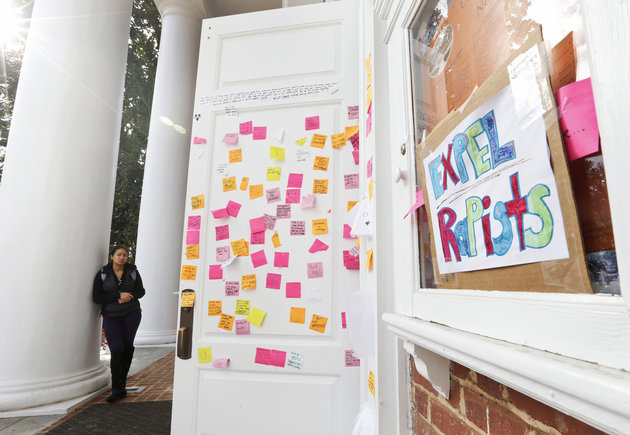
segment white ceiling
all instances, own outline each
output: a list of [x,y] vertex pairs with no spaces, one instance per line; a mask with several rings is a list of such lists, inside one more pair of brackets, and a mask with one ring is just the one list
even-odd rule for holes
[[244,13],[271,9],[282,8],[282,0],[205,0],[210,9],[211,17],[217,17]]

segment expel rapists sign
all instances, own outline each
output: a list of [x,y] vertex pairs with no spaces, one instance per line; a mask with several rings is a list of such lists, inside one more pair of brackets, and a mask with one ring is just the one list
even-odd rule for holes
[[568,251],[556,184],[550,164],[543,117],[525,125],[519,121],[511,89],[509,85],[467,116],[423,162],[429,206],[440,274],[492,268],[557,259],[568,258]]

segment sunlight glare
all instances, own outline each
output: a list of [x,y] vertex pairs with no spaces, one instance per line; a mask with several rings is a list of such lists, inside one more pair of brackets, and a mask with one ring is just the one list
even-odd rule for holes
[[21,19],[18,15],[16,8],[12,4],[12,0],[0,0],[0,47],[6,47],[12,45],[20,36],[21,27],[20,24]]

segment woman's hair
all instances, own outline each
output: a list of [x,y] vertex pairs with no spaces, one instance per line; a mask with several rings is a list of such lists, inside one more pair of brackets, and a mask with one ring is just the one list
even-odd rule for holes
[[109,253],[110,257],[114,255],[117,250],[122,249],[126,251],[129,256],[129,249],[123,246],[116,246],[116,245],[111,248]]

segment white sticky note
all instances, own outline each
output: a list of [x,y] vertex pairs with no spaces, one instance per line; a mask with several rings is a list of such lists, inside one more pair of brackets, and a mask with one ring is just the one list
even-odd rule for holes
[[321,293],[320,289],[315,287],[310,287],[312,288],[306,288],[303,292],[303,298],[310,301],[316,301],[318,302],[322,300],[321,297]]
[[272,129],[271,136],[277,140],[277,141],[282,142],[284,134],[284,129],[282,129],[278,128],[280,129]]

